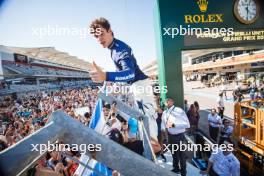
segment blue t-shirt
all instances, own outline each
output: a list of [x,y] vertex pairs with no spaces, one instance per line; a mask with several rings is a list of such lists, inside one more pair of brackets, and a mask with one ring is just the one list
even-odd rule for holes
[[142,72],[137,64],[137,62],[132,52],[132,50],[128,45],[121,41],[114,38],[113,41],[108,48],[110,49],[111,53],[111,57],[116,67],[117,72],[106,72],[106,81],[119,82],[124,82],[131,83],[135,82],[139,80],[143,80],[147,78],[147,76]]
[[[93,169],[98,172],[102,175],[107,176],[112,176],[112,171],[111,169],[106,167],[104,164],[97,162]],[[92,176],[97,176],[100,175],[95,173],[95,172],[93,172],[89,175]]]

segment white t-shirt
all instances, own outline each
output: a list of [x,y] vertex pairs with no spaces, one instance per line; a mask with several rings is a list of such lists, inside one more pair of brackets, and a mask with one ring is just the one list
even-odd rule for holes
[[209,114],[208,115],[208,121],[210,126],[215,127],[220,127],[222,122],[221,119],[221,117],[219,115],[215,114],[214,117],[211,113]]
[[[116,123],[115,121],[110,127],[109,125],[105,123],[102,131],[102,134],[105,135],[111,131],[111,130],[115,128],[119,130],[120,132],[122,124],[121,123],[118,119],[116,119]],[[108,120],[108,123],[112,124],[111,123],[112,119]]]
[[173,135],[178,134],[185,132],[186,128],[190,128],[190,126],[188,118],[185,112],[180,108],[173,106],[169,109],[164,111],[162,115],[161,131],[162,130],[166,130],[164,129],[168,127],[166,127],[168,122],[173,122],[171,123],[175,124],[175,127],[168,128],[168,132]]
[[213,152],[209,159],[209,161],[213,163],[213,170],[220,176],[240,176],[240,163],[238,159],[232,154],[234,153],[227,154],[229,155],[224,155],[222,150],[219,149],[217,153],[215,155]]
[[116,121],[112,124],[111,129],[114,129],[115,128],[119,130],[120,132],[122,124],[121,123],[117,118]]
[[223,97],[220,97],[220,95],[217,99],[217,106],[220,107],[224,107],[224,102]]

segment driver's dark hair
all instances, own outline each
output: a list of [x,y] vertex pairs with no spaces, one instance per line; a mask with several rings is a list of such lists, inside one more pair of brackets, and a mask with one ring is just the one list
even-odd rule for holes
[[93,20],[91,24],[90,23],[90,28],[94,30],[92,31],[96,31],[97,28],[103,28],[107,30],[105,31],[110,31],[108,30],[112,27],[111,26],[108,20],[102,17],[99,18],[94,20]]

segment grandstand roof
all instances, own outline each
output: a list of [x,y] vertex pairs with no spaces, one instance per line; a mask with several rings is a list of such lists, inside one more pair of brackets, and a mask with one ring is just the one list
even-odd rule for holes
[[46,47],[32,48],[14,47],[8,46],[4,46],[5,48],[6,49],[12,52],[20,54],[25,55],[32,58],[49,62],[77,68],[88,71],[90,70],[91,65],[90,63],[78,58],[79,57],[69,55],[68,53],[59,51],[57,50],[53,47]]
[[183,71],[189,71],[205,69],[210,68],[222,67],[227,66],[238,65],[251,63],[256,62],[263,62],[264,60],[264,53],[258,53],[260,54],[256,54],[245,56],[235,56],[228,59],[222,60],[217,60],[214,62],[212,61],[199,64],[193,65],[192,65],[188,67],[183,68]]
[[183,57],[197,58],[198,57],[213,53],[218,52],[236,51],[241,50],[248,50],[259,49],[263,49],[263,46],[253,47],[255,46],[249,46],[245,47],[238,47],[222,48],[205,49],[189,50],[187,50],[182,52]]
[[157,69],[158,71],[157,64],[157,60],[154,60],[152,61],[146,65],[142,68],[142,71],[149,76],[156,75],[157,75]]

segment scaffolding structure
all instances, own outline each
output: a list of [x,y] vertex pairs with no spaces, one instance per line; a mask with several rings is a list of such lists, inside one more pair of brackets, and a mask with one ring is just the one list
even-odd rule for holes
[[256,100],[251,100],[240,102],[235,104],[234,113],[235,118],[234,119],[234,130],[233,137],[236,143],[237,147],[235,152],[239,159],[242,165],[247,168],[250,174],[264,174],[264,109],[263,102],[264,104],[264,99],[258,99]]

